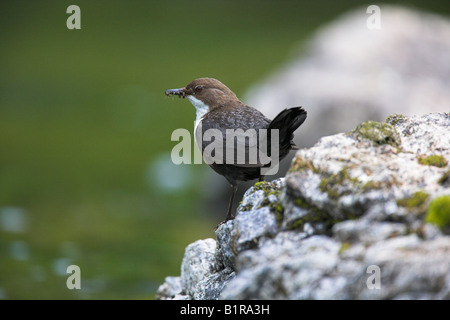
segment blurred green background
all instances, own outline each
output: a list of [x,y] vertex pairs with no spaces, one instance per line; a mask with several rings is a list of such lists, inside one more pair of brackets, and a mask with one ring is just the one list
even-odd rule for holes
[[[198,239],[214,237],[213,228],[222,217],[211,216],[200,202],[206,165],[175,166],[170,161],[170,151],[176,143],[170,140],[172,131],[178,128],[192,129],[195,116],[194,108],[186,101],[164,97],[164,90],[183,86],[194,78],[206,76],[219,78],[240,96],[253,84],[287,61],[319,26],[361,3],[357,1],[105,1],[17,1],[3,0],[0,7],[0,299],[152,299],[165,276],[178,275],[185,246]],[[448,1],[395,1],[447,15],[450,11]],[[81,290],[68,290],[66,269],[71,263],[81,267]],[[81,30],[68,30],[66,7],[76,3],[81,9]]]

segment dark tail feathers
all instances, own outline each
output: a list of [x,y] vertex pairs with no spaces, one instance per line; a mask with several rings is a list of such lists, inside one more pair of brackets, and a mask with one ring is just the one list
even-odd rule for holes
[[293,107],[282,111],[273,119],[269,125],[269,129],[279,129],[280,159],[286,156],[288,152],[292,149],[298,149],[293,142],[294,132],[305,120],[307,116],[307,112],[301,107]]

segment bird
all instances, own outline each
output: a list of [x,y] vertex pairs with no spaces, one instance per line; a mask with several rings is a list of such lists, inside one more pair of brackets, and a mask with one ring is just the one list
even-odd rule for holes
[[[263,168],[267,170],[274,162],[279,163],[291,150],[299,149],[293,142],[294,132],[306,119],[307,113],[301,106],[284,109],[272,120],[268,119],[260,111],[241,102],[233,91],[217,79],[211,78],[199,78],[192,81],[182,88],[165,90],[165,95],[188,99],[196,109],[196,117],[194,127],[194,140],[201,151],[205,162],[217,173],[225,177],[232,189],[231,195],[225,219],[218,226],[236,217],[232,212],[232,206],[239,182],[257,179],[262,182],[265,176]],[[215,151],[210,154],[206,154],[208,150],[211,151],[212,139],[202,139],[208,131],[215,130]],[[253,151],[260,157],[249,159]],[[225,147],[225,154],[218,152],[219,147]],[[242,134],[247,132],[254,133],[253,136]],[[236,134],[230,137],[230,133]],[[244,136],[242,140],[238,138]]]

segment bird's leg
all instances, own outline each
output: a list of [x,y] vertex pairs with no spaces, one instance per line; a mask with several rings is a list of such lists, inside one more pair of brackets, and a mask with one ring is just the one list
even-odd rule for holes
[[228,209],[226,219],[225,218],[224,222],[234,219],[235,217],[232,213],[232,207],[234,199],[234,197],[236,193],[237,189],[237,185],[236,184],[232,184],[231,186],[232,188],[232,192],[230,200]]
[[226,218],[215,227],[214,230],[217,230],[218,227],[230,220],[232,220],[236,217],[232,214],[232,207],[235,194],[237,190],[237,185],[235,184],[231,184],[232,190],[231,198],[230,200]]

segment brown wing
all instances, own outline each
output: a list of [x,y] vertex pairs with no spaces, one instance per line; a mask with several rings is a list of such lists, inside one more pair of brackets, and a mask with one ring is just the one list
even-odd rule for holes
[[242,104],[234,107],[219,107],[209,112],[204,116],[195,133],[198,146],[202,151],[203,158],[207,164],[226,164],[241,167],[261,167],[267,163],[267,158],[261,157],[260,143],[265,144],[265,135],[270,122],[262,113],[255,109]]

